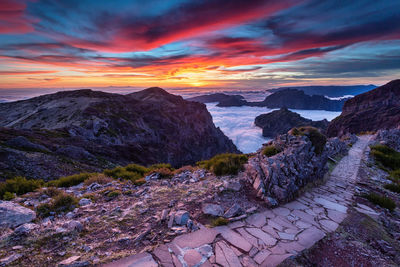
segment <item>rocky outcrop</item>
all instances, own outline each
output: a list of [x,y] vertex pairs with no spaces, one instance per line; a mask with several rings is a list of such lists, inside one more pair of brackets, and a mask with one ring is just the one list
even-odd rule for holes
[[400,125],[400,80],[394,80],[369,92],[359,95],[349,100],[344,104],[342,114],[331,122],[327,130],[327,134],[330,136],[341,136],[347,133],[352,133],[356,134],[367,131],[376,131],[382,129],[387,129],[394,128]]
[[[182,97],[173,95],[159,88],[150,88],[139,92],[126,95],[113,94],[89,90],[65,91],[21,101],[0,104],[0,128],[0,146],[0,173],[15,173],[33,178],[38,173],[44,174],[44,178],[50,175],[56,177],[60,171],[52,173],[51,162],[58,163],[62,158],[67,173],[74,172],[72,166],[81,166],[75,169],[90,171],[116,165],[125,165],[132,162],[146,165],[161,162],[170,163],[174,166],[179,166],[210,158],[216,154],[228,152],[239,153],[234,144],[213,124],[211,116],[204,104],[186,101]],[[37,172],[35,167],[40,159],[46,165]],[[20,164],[21,160],[29,163],[29,168]]]
[[0,201],[0,227],[7,227],[14,228],[20,225],[30,222],[36,218],[36,216],[35,212],[29,209],[15,203],[8,201]]
[[293,89],[288,89],[276,92],[266,97],[264,101],[257,103],[258,106],[265,106],[269,108],[278,108],[285,107],[294,109],[313,110],[341,111],[345,100],[330,100],[324,96],[318,95],[314,95],[310,96],[306,94],[302,91]]
[[386,145],[400,152],[400,127],[397,128],[388,130],[382,130],[378,131],[376,139],[378,141],[382,144]]
[[290,111],[286,108],[282,108],[279,110],[273,111],[269,113],[260,115],[255,118],[255,125],[263,129],[262,136],[269,137],[275,137],[276,135],[283,134],[287,132],[294,127],[305,126],[310,126],[324,130],[326,129],[329,123],[326,119],[319,121],[313,121],[302,117],[297,113]]
[[289,134],[285,134],[277,137],[265,145],[274,146],[281,152],[275,155],[268,157],[262,154],[262,148],[255,156],[250,158],[243,174],[245,178],[253,187],[257,192],[257,196],[264,200],[269,206],[273,206],[293,200],[298,194],[300,189],[312,182],[322,179],[327,171],[326,163],[329,157],[339,153],[344,153],[346,150],[346,145],[337,138],[329,140],[320,154],[316,154],[314,146],[310,139],[306,136],[296,136]]

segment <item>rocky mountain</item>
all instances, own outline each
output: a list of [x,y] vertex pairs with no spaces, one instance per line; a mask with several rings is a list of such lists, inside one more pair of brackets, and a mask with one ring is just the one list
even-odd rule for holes
[[291,111],[286,108],[281,108],[280,110],[276,110],[269,113],[260,115],[255,118],[255,125],[263,129],[263,136],[268,137],[274,138],[276,135],[283,134],[287,132],[294,127],[305,126],[312,126],[324,130],[326,129],[329,123],[326,119],[319,121],[313,121],[302,117],[297,113]]
[[160,162],[170,163],[175,166],[190,164],[200,160],[209,158],[217,154],[227,152],[239,152],[231,141],[213,124],[212,119],[204,104],[187,101],[179,96],[172,95],[159,88],[151,88],[127,95],[114,94],[88,90],[65,91],[21,101],[0,104],[0,149],[0,173],[12,173],[32,177],[49,178],[84,171],[91,171],[114,165],[125,165],[132,162],[144,165]]
[[394,80],[373,90],[355,97],[346,101],[343,107],[342,114],[331,122],[327,130],[327,134],[330,136],[340,136],[347,133],[355,133],[355,134],[366,131],[376,131],[382,129],[388,129],[397,127],[400,123],[400,79],[398,80]]
[[289,89],[302,90],[305,94],[310,95],[320,95],[330,97],[341,97],[346,95],[350,95],[355,96],[367,92],[376,88],[377,86],[371,84],[369,85],[363,85],[341,86],[304,86],[288,87],[284,87],[268,90],[270,92],[275,92]]
[[293,89],[288,89],[276,92],[266,97],[265,100],[256,104],[258,106],[265,106],[269,108],[278,108],[285,107],[294,109],[313,110],[341,111],[345,100],[331,100],[323,96],[319,95],[313,95],[311,96],[306,94],[302,91]]
[[244,101],[244,97],[240,95],[229,95],[222,93],[214,93],[216,94],[211,94],[198,96],[186,99],[186,100],[191,101],[203,103],[211,103],[216,102],[220,103],[216,106],[222,106],[220,107],[227,106],[241,106],[248,102]]
[[283,107],[295,109],[314,110],[341,111],[343,105],[346,99],[340,100],[332,100],[320,95],[306,95],[303,91],[294,89],[284,89],[276,92],[266,97],[263,101],[257,102],[249,102],[239,95],[227,96],[229,95],[219,94],[199,96],[191,99],[197,99],[199,101],[204,101],[205,103],[212,102],[220,102],[216,105],[222,107],[241,106],[256,106],[272,108],[281,108]]

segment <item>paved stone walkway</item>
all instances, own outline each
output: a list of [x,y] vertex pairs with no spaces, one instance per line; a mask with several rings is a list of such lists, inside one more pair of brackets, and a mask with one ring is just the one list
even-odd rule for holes
[[[159,266],[154,259],[155,256],[160,262],[162,266],[173,267],[200,266],[204,267],[211,266],[224,266],[228,267],[245,266],[276,266],[286,258],[312,246],[330,232],[335,231],[338,226],[344,219],[354,193],[354,187],[361,159],[372,136],[361,136],[348,153],[338,164],[332,172],[328,181],[323,185],[312,189],[294,201],[271,210],[267,210],[252,215],[245,220],[214,228],[203,228],[195,232],[176,237],[172,242],[158,247],[151,253],[141,253],[111,264],[107,266]],[[368,207],[363,208],[360,204],[357,208],[368,213]]]

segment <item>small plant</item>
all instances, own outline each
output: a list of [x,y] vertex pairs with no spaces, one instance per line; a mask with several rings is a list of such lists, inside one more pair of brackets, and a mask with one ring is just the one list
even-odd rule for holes
[[167,169],[171,171],[172,171],[176,170],[170,165],[172,164],[161,163],[157,163],[159,164],[154,164],[150,166],[149,167],[150,170],[160,169],[163,168]]
[[94,174],[84,181],[84,183],[87,187],[88,186],[94,183],[103,184],[111,183],[112,179],[101,173],[97,173],[95,174]]
[[228,154],[223,154],[217,155],[212,158],[208,160],[203,161],[196,163],[201,167],[207,169],[213,172],[216,176],[227,175],[236,175],[242,169],[244,164],[248,162],[248,156],[241,154],[232,154],[226,153]]
[[4,200],[8,201],[13,199],[15,198],[15,194],[10,192],[5,192],[3,196],[3,200]]
[[396,184],[392,183],[393,184],[387,184],[383,187],[391,191],[396,193],[400,193],[400,184]]
[[396,182],[400,182],[400,169],[396,169],[398,170],[395,170],[391,172],[390,171],[390,175],[389,177],[392,181]]
[[382,207],[387,209],[392,212],[396,207],[396,206],[395,202],[391,199],[387,197],[374,193],[369,193],[371,194],[366,194],[363,196],[371,202]]
[[50,197],[54,197],[62,193],[63,193],[63,191],[54,187],[50,187],[46,188],[43,192],[45,194]]
[[92,200],[92,202],[95,202],[98,198],[97,194],[93,193],[88,193],[82,196],[84,197],[81,198],[86,198]]
[[39,188],[43,185],[43,180],[39,180],[27,179],[24,177],[19,176],[12,179],[8,179],[4,182],[0,182],[0,198],[3,198],[6,192],[13,193],[17,195],[22,195],[29,192],[32,192]]
[[62,177],[56,180],[51,181],[49,182],[48,183],[49,186],[62,187],[68,187],[77,185],[81,183],[90,178],[93,174],[91,173],[79,173],[81,174],[77,174],[69,176]]
[[163,167],[162,168],[158,168],[151,171],[147,174],[145,175],[149,175],[153,173],[157,173],[159,174],[161,179],[167,179],[171,178],[174,174],[175,173],[171,170],[167,168]]
[[44,203],[37,206],[36,211],[37,212],[39,217],[47,217],[53,212],[56,214],[63,212],[66,212],[71,211],[76,207],[78,206],[78,200],[72,195],[64,193],[61,193],[53,198],[50,203]]
[[111,199],[113,199],[119,196],[120,194],[121,196],[121,191],[119,190],[114,190],[109,192],[106,194],[106,198],[107,197]]
[[400,153],[393,149],[385,145],[373,145],[375,146],[371,146],[371,153],[374,157],[376,161],[377,161],[385,167],[390,169],[393,170],[400,169]]
[[266,156],[266,157],[270,157],[275,155],[281,152],[280,149],[279,149],[274,145],[269,145],[265,147],[264,148],[262,152],[262,154]]
[[217,217],[219,218],[216,218],[211,221],[211,225],[214,227],[225,225],[227,225],[229,222],[229,220],[225,218],[221,217]]

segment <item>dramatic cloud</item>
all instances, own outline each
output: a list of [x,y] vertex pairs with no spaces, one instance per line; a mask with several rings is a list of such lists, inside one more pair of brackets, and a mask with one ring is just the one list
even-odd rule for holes
[[[47,81],[54,86],[126,86],[131,85],[143,87],[155,85],[167,87],[197,87],[266,88],[279,85],[321,83],[356,83],[373,82],[380,83],[384,80],[393,79],[400,69],[398,50],[400,38],[400,2],[363,0],[354,1],[284,0],[173,0],[169,1],[159,0],[138,1],[126,0],[56,0],[2,0],[0,4],[0,73],[2,80],[0,87],[24,87],[40,85]],[[48,76],[56,72],[57,77]]]

